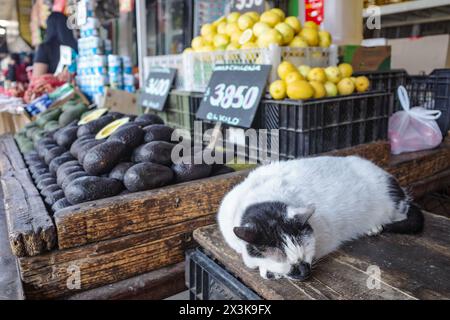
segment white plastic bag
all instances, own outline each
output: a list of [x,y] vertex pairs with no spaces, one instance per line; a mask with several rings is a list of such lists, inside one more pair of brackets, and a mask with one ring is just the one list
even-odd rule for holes
[[404,111],[399,111],[392,116],[389,121],[389,138],[391,145],[392,154],[398,154],[406,152],[411,152],[432,149],[440,145],[443,139],[441,131],[436,121],[441,116],[442,112],[437,110],[428,110],[422,107],[418,107],[410,108],[410,101],[406,90],[403,86],[399,86],[398,91],[399,99]]

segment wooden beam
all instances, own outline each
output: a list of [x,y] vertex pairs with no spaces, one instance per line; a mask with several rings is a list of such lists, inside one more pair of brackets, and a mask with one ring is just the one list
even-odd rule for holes
[[17,171],[22,170],[28,168],[24,162],[21,154],[17,147],[13,137],[11,134],[7,134],[0,136],[0,175],[4,176],[8,175],[12,171]]

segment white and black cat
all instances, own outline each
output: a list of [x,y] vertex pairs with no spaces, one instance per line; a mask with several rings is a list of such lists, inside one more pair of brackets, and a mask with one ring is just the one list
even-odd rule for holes
[[224,198],[219,211],[218,218],[220,229],[227,243],[241,255],[246,266],[253,269],[258,267],[262,278],[276,278],[285,277],[298,280],[304,280],[310,276],[312,262],[337,249],[343,243],[367,234],[374,235],[383,231],[402,233],[419,233],[423,227],[423,215],[420,209],[413,205],[407,194],[392,176],[369,161],[356,157],[318,157],[277,163],[261,167],[251,172],[246,180],[237,186]]

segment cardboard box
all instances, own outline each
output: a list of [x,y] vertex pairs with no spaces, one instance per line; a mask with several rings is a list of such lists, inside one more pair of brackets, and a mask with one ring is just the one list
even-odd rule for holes
[[342,63],[350,63],[353,67],[355,72],[370,71],[386,71],[391,69],[391,50],[390,46],[373,46],[369,47],[354,45],[339,46],[339,61]]
[[107,88],[102,103],[100,103],[100,107],[108,108],[112,111],[124,113],[124,114],[137,115],[138,113],[137,104],[137,97],[135,93],[130,93],[126,91],[119,90]]
[[428,74],[436,69],[443,68],[450,68],[450,35],[447,34],[441,35],[414,38],[391,39],[387,41],[392,48],[392,68],[397,69],[403,69],[407,70],[409,74]]
[[391,50],[390,46],[369,46],[346,45],[339,47],[339,58],[340,62],[350,63],[353,67],[355,72],[370,71],[385,71],[391,69]]

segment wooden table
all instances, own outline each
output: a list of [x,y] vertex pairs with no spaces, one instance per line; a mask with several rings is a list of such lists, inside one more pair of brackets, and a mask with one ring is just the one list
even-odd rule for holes
[[[384,234],[374,237],[367,237],[352,242],[346,245],[339,250],[318,263],[311,278],[305,282],[297,282],[286,279],[280,280],[265,280],[261,278],[258,271],[252,271],[245,267],[240,257],[226,245],[216,225],[200,228],[194,232],[194,238],[207,253],[217,260],[231,273],[264,299],[288,300],[365,299],[377,300],[381,299],[396,300],[427,299],[450,299],[450,219],[432,214],[427,212],[424,233],[419,236],[411,236],[388,234]],[[376,280],[378,272],[380,281]]]

